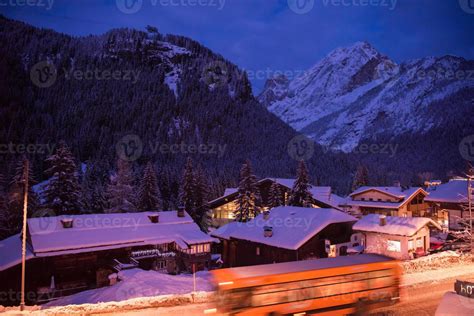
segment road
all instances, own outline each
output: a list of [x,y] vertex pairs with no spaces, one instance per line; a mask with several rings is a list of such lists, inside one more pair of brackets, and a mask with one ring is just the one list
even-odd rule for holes
[[[410,315],[423,316],[434,315],[437,307],[441,299],[445,292],[453,290],[453,284],[457,278],[451,278],[440,281],[433,281],[405,287],[401,290],[401,302],[391,307],[378,310],[373,313],[375,316],[379,312],[386,312],[389,316],[406,315]],[[204,315],[203,311],[214,307],[209,303],[204,304],[193,304],[180,306],[153,308],[141,310],[129,311],[119,313],[115,312],[112,314],[97,314],[102,316],[107,315],[142,316],[140,315],[166,316],[189,315]]]

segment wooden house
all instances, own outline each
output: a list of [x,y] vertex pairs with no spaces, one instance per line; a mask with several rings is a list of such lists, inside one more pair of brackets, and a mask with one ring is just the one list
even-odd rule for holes
[[245,223],[232,222],[219,228],[211,233],[212,236],[220,239],[221,243],[222,259],[226,267],[242,266],[302,260],[313,258],[321,258],[328,257],[330,246],[350,242],[352,233],[352,226],[357,219],[339,210],[324,208],[307,208],[287,206],[281,206],[266,212]]
[[[39,303],[87,289],[109,285],[108,276],[124,269],[137,268],[160,271],[174,274],[183,271],[192,271],[193,264],[197,271],[208,267],[211,259],[210,250],[212,241],[217,241],[201,231],[186,212],[182,211],[159,212],[96,214],[50,217],[28,218],[27,243],[27,277],[26,287],[30,296],[29,303]],[[14,235],[0,242],[0,267],[1,291],[10,289],[18,292],[20,283],[21,259],[21,244],[20,235]],[[14,304],[19,302],[5,302]]]
[[428,205],[424,200],[428,194],[422,187],[404,187],[396,185],[389,187],[384,187],[364,186],[351,193],[341,207],[349,213],[362,215],[373,214],[378,214],[390,216],[409,217],[422,217],[430,215],[430,209]]
[[374,214],[370,214],[361,218],[358,222],[354,224],[353,229],[363,234],[362,243],[366,253],[375,253],[402,260],[412,259],[416,255],[425,255],[430,246],[430,229],[436,229],[441,230],[441,226],[429,218],[419,217],[403,217],[389,216]]
[[[212,211],[213,227],[219,227],[232,221],[235,219],[234,213],[237,208],[238,188],[229,188],[225,190],[224,195],[209,202],[209,205]],[[269,208],[270,187],[274,183],[278,184],[281,194],[281,201],[286,205],[287,205],[290,193],[296,179],[270,178],[265,178],[258,181],[257,185],[261,199],[260,204],[261,209],[265,210]],[[310,185],[310,192],[312,195],[312,207],[317,208],[333,208],[340,209],[339,204],[343,199],[335,194],[331,193],[331,187],[327,186],[316,186]]]
[[449,181],[449,182],[430,187],[428,191],[429,195],[425,199],[431,209],[433,219],[436,219],[440,225],[450,230],[456,230],[463,229],[463,225],[459,225],[461,221],[469,219],[469,212],[466,207],[468,202],[468,183],[467,179],[461,178],[457,178]]

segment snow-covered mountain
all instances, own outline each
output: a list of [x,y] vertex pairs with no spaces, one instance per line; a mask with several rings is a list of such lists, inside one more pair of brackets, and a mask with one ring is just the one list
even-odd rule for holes
[[379,52],[366,42],[358,42],[349,47],[336,49],[301,76],[291,81],[281,76],[268,81],[258,99],[271,111],[294,128],[326,146],[348,152],[354,149],[361,141],[375,138],[379,135],[395,137],[399,135],[425,133],[433,129],[442,127],[446,120],[452,120],[461,115],[470,107],[472,112],[472,101],[474,97],[474,61],[468,61],[461,57],[445,56],[437,58],[429,57],[398,64]]

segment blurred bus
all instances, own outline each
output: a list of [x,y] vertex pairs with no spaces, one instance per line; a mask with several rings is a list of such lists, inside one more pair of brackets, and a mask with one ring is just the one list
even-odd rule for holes
[[365,315],[369,310],[394,304],[399,301],[400,268],[398,262],[390,258],[372,254],[361,255],[262,265],[223,269],[213,271],[213,281],[217,291],[216,312],[231,315],[352,315],[350,314]]

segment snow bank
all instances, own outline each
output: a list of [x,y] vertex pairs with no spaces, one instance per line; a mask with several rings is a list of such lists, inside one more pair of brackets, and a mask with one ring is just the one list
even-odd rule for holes
[[[119,277],[122,281],[112,286],[95,289],[82,292],[56,300],[41,306],[28,306],[25,314],[59,315],[102,313],[112,313],[118,311],[143,309],[148,308],[173,306],[194,303],[204,303],[213,300],[213,294],[210,280],[211,274],[205,270],[196,273],[196,292],[193,294],[193,278],[192,274],[172,275],[151,271],[146,271],[138,269],[120,271]],[[0,312],[18,313],[18,307],[11,307],[5,308],[0,305]]]
[[402,267],[405,274],[415,273],[415,272],[431,270],[443,269],[451,267],[454,265],[461,265],[471,263],[473,259],[471,255],[467,254],[463,254],[453,251],[446,251],[430,255],[407,261],[402,262]]

